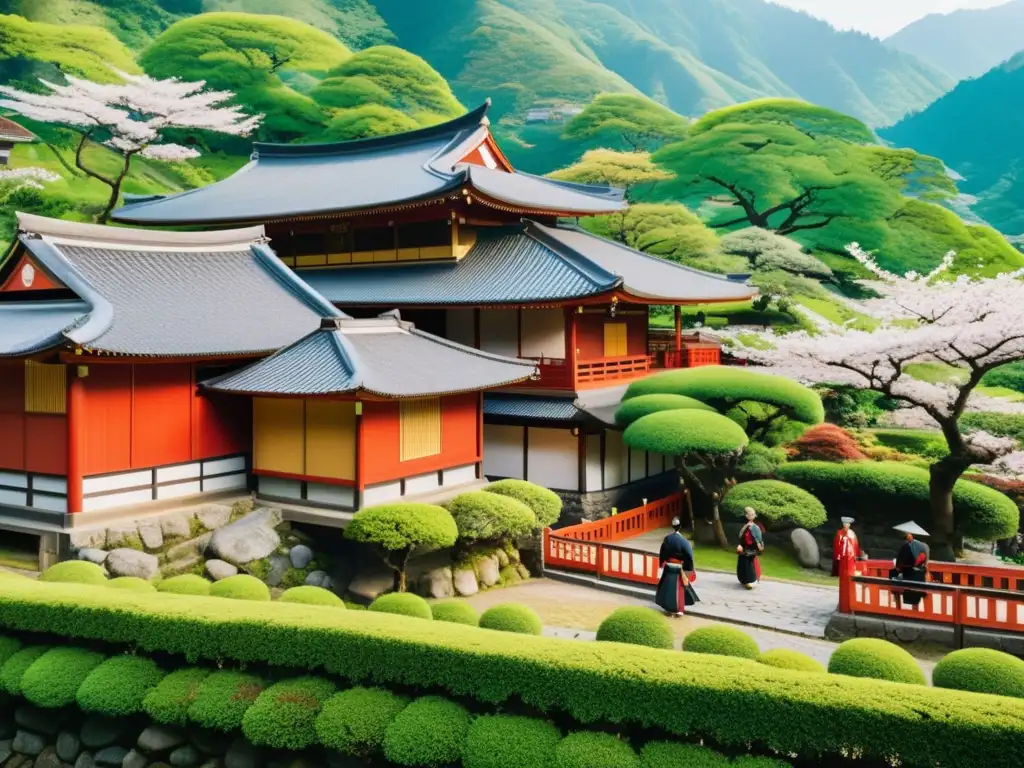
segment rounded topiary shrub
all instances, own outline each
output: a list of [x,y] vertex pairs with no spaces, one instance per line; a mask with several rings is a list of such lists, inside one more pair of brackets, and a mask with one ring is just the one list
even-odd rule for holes
[[510,715],[492,715],[475,718],[469,729],[463,760],[463,768],[549,768],[561,737],[559,731],[552,723],[539,719]]
[[161,592],[199,596],[209,595],[213,584],[203,577],[193,574],[185,574],[164,579],[156,585],[156,589]]
[[333,607],[344,609],[345,607],[343,600],[331,591],[320,587],[304,585],[304,586],[293,587],[284,591],[279,598],[280,602]]
[[[22,648],[22,644],[18,639],[0,635],[0,669],[4,663]],[[3,686],[0,686],[1,691]]]
[[50,582],[94,584],[103,584],[107,583],[107,577],[102,567],[94,563],[80,560],[71,560],[58,563],[44,570],[39,577],[39,581]]
[[673,631],[666,618],[651,609],[643,607],[624,607],[615,610],[603,620],[597,632],[597,640],[632,644],[664,649],[674,649],[675,639]]
[[407,705],[407,700],[384,689],[357,687],[334,695],[326,701],[315,721],[315,728],[319,741],[323,746],[349,756],[367,758],[382,750],[386,729]]
[[143,711],[156,722],[169,725],[185,726],[188,722],[188,710],[197,697],[201,685],[212,672],[204,668],[189,667],[174,671],[165,676],[156,686],[146,694],[142,704]]
[[641,752],[640,759],[642,768],[728,768],[730,763],[727,757],[708,748],[696,745],[673,742],[648,742]]
[[110,588],[136,592],[156,592],[155,586],[148,581],[138,577],[125,576],[112,579],[107,582],[106,586]]
[[271,595],[267,585],[253,576],[246,574],[238,574],[214,583],[209,591],[212,596],[234,599],[254,601],[271,601]]
[[335,684],[329,680],[307,676],[279,682],[265,689],[244,715],[242,721],[242,731],[252,744],[278,749],[302,750],[318,742],[315,723],[322,706],[336,692]]
[[824,665],[807,655],[790,649],[782,648],[776,648],[763,652],[757,658],[758,662],[765,665],[783,669],[816,673],[826,673],[827,671]]
[[486,629],[533,635],[542,635],[543,625],[540,618],[534,610],[524,605],[513,603],[505,603],[487,609],[480,617],[479,626]]
[[741,483],[732,488],[724,498],[721,507],[723,512],[738,518],[743,518],[745,508],[752,507],[757,511],[759,517],[768,524],[789,525],[810,529],[823,525],[827,519],[827,513],[823,504],[811,494],[796,486],[776,480],[765,479]]
[[143,711],[143,701],[150,692],[155,689],[165,674],[152,659],[130,656],[119,656],[104,661],[87,676],[77,691],[76,700],[81,709],[114,717],[123,717]]
[[188,709],[188,718],[203,727],[227,732],[240,728],[246,711],[252,706],[264,688],[264,681],[257,676],[240,672],[223,670],[212,673],[200,685],[194,700]]
[[103,662],[104,658],[102,654],[78,648],[66,648],[60,647],[48,650],[33,662],[25,671],[21,678],[21,694],[30,702],[40,707],[47,708],[65,707],[74,703],[78,689],[91,672]]
[[391,593],[379,597],[373,601],[369,607],[370,611],[389,613],[429,620],[432,616],[432,610],[426,600],[419,596],[411,593]]
[[25,672],[37,659],[50,650],[50,646],[30,646],[21,649],[10,655],[0,668],[0,690],[15,696],[21,696],[21,682]]
[[749,659],[755,659],[761,654],[758,645],[749,635],[737,628],[724,626],[701,627],[687,634],[683,642],[683,650],[687,652],[738,657]]
[[609,734],[592,732],[577,732],[567,736],[556,748],[552,768],[640,768],[640,760],[629,745]]
[[470,491],[458,495],[446,506],[456,523],[459,539],[465,541],[497,541],[530,535],[532,531],[538,527],[537,517],[531,508],[512,497],[483,491]]
[[841,643],[831,656],[828,667],[829,673],[858,677],[871,678],[903,683],[925,685],[926,677],[917,662],[906,650],[886,640],[870,638],[857,638]]
[[997,650],[981,648],[969,648],[952,652],[939,661],[932,672],[932,680],[935,687],[1024,698],[1024,660]]
[[431,605],[433,620],[472,626],[478,626],[480,617],[476,610],[468,603],[462,600],[452,599],[438,602]]
[[646,415],[671,410],[701,410],[711,412],[717,412],[713,407],[694,398],[682,395],[668,394],[651,394],[636,397],[626,400],[621,404],[615,414],[615,422],[623,427],[628,426]]
[[462,758],[470,722],[469,713],[459,704],[440,697],[428,696],[416,700],[398,714],[386,730],[384,741],[384,756],[393,763],[412,768],[439,768],[458,763]]
[[532,510],[536,517],[538,527],[543,528],[551,526],[559,520],[563,504],[561,498],[551,490],[527,481],[512,479],[505,479],[490,484],[482,490],[512,498],[524,504]]

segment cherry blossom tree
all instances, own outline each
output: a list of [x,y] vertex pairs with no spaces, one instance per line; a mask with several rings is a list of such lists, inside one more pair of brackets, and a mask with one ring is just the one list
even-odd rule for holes
[[[982,280],[965,277],[935,280],[953,264],[953,252],[929,275],[910,274],[900,277],[887,272],[854,242],[846,249],[877,277],[880,298],[864,302],[860,307],[883,322],[872,332],[841,327],[821,329],[815,334],[768,335],[769,349],[754,349],[737,340],[737,354],[806,383],[842,384],[877,391],[926,413],[942,432],[950,454],[930,466],[930,493],[936,557],[950,559],[959,544],[954,532],[952,490],[959,477],[972,465],[992,465],[1015,448],[1015,441],[981,432],[964,433],[958,423],[984,374],[999,366],[1024,359],[1024,284],[1016,272]],[[966,375],[948,383],[928,383],[908,375],[908,365],[918,362],[939,362],[962,369]]]
[[[136,155],[156,160],[176,162],[200,156],[195,148],[166,141],[165,132],[172,129],[205,130],[245,137],[259,125],[262,115],[246,116],[240,106],[223,106],[235,94],[225,91],[205,91],[205,82],[184,82],[174,78],[159,80],[142,75],[132,75],[117,71],[122,83],[102,84],[67,76],[63,85],[40,80],[49,93],[34,93],[0,85],[0,106],[37,121],[65,125],[80,134],[75,154],[75,165],[88,176],[106,184],[110,189],[109,199],[98,220],[105,223],[118,201],[122,185]],[[86,149],[91,142],[103,144],[121,157],[120,166],[114,174],[107,173],[86,155]]]

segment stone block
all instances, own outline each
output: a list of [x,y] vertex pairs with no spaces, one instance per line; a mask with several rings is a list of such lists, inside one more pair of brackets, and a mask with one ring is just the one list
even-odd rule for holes
[[382,594],[391,590],[394,585],[394,573],[382,564],[375,564],[360,571],[349,585],[348,591],[354,595],[367,601],[372,601]]
[[297,569],[303,569],[307,567],[313,559],[313,552],[311,548],[303,544],[299,544],[292,547],[289,553],[292,566]]
[[790,535],[790,541],[798,561],[804,568],[818,568],[820,560],[820,552],[817,542],[812,534],[804,528],[795,528]]
[[497,557],[492,555],[481,559],[478,564],[478,570],[479,584],[483,587],[491,587],[498,583],[500,576],[500,565]]
[[230,522],[231,514],[231,507],[219,504],[207,504],[200,508],[195,515],[204,528],[211,531],[221,528]]
[[259,750],[244,738],[239,737],[232,743],[225,756],[224,763],[226,768],[260,768],[263,764],[262,756]]
[[208,551],[214,557],[238,566],[267,557],[275,552],[280,543],[280,538],[274,527],[280,523],[280,511],[263,508],[233,523],[228,524],[214,532]]
[[166,550],[161,559],[168,561],[183,559],[196,556],[201,556],[207,549],[212,538],[212,533],[207,533],[198,537],[181,542],[170,547]]
[[228,734],[218,731],[210,729],[199,728],[192,732],[191,739],[191,743],[203,754],[209,756],[216,756],[223,755],[227,750],[231,743],[231,738]]
[[269,567],[265,581],[268,586],[275,587],[280,586],[285,574],[292,566],[292,561],[288,556],[280,555],[274,555],[269,558]]
[[124,733],[126,727],[124,721],[99,715],[91,715],[83,722],[79,734],[82,744],[88,749],[97,749],[109,746],[118,741]]
[[451,568],[441,567],[420,576],[418,592],[424,596],[435,599],[441,599],[453,597],[455,593],[453,577]]
[[7,739],[3,740],[0,740],[0,766],[13,754],[14,754],[12,745],[13,741],[12,739]]
[[13,751],[19,754],[26,755],[34,757],[40,754],[46,746],[44,738],[35,733],[25,730],[18,730],[13,741],[12,746]]
[[77,555],[77,559],[93,563],[99,565],[103,565],[107,558],[109,553],[103,549],[93,548],[83,548],[78,551]]
[[80,754],[74,765],[74,768],[95,768],[96,764],[93,757],[90,753],[87,752]]
[[142,752],[138,750],[131,750],[125,757],[121,768],[147,768],[149,765],[149,758]]
[[123,548],[111,550],[105,564],[107,569],[112,576],[129,576],[141,578],[147,580],[152,579],[159,571],[159,561],[156,556],[133,549]]
[[95,548],[97,549],[105,547],[106,543],[107,533],[105,528],[81,530],[72,530],[69,536],[70,543],[72,548],[77,549]]
[[109,550],[125,547],[138,546],[141,542],[138,532],[137,524],[134,522],[122,522],[114,524],[106,529],[106,548]]
[[148,550],[158,550],[163,546],[164,540],[162,529],[158,522],[154,520],[146,520],[140,522],[138,526],[138,533],[144,547]]
[[178,729],[168,726],[154,724],[146,728],[140,735],[137,741],[137,747],[147,753],[157,753],[167,751],[183,744],[186,740],[184,734]]
[[53,747],[46,747],[36,758],[33,764],[33,768],[63,768],[64,764],[57,754]]
[[203,757],[199,751],[193,745],[187,744],[174,750],[170,755],[168,761],[171,765],[177,768],[193,768],[202,762]]
[[158,521],[162,533],[165,538],[186,539],[191,536],[191,521],[194,515],[184,512],[163,515]]
[[479,585],[477,581],[476,574],[471,570],[459,570],[453,572],[453,584],[456,594],[460,596],[466,597],[474,595],[479,592]]
[[521,579],[529,579],[531,575],[530,571],[524,563],[518,563],[515,567],[517,573]]
[[95,764],[100,768],[122,768],[126,757],[128,756],[129,750],[119,746],[109,746],[99,751],[94,757]]
[[70,731],[63,731],[57,736],[56,747],[56,754],[64,761],[70,763],[74,762],[81,750],[81,743],[77,733]]
[[503,549],[500,548],[495,551],[495,557],[498,559],[499,567],[503,568],[509,565],[510,561],[508,553]]
[[212,580],[217,581],[231,577],[238,574],[238,568],[232,564],[219,559],[213,559],[206,561],[205,566],[206,573]]

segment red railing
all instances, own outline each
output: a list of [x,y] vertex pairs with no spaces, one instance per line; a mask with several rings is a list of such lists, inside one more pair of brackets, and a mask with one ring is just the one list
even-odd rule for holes
[[[909,620],[950,624],[960,633],[965,627],[1019,633],[1024,632],[1024,573],[1021,569],[987,567],[935,562],[929,564],[929,582],[892,581],[888,578],[892,561],[865,561],[844,568],[840,575],[840,592],[839,609],[841,613],[893,617]],[[904,592],[917,592],[924,595],[916,606],[904,605],[899,596]],[[1008,586],[994,589],[976,585],[989,581]]]
[[582,360],[577,362],[576,371],[576,384],[586,384],[611,380],[635,377],[649,372],[652,366],[650,358],[646,355],[617,358],[606,358],[594,360]]
[[664,355],[664,367],[668,369],[700,367],[704,366],[721,364],[721,351],[719,347],[711,345],[703,346],[687,346],[680,350],[665,350]]
[[559,389],[572,390],[575,386],[573,370],[569,362],[563,358],[554,358],[541,357],[537,358],[523,358],[537,363],[539,375],[537,379],[524,382],[517,386],[523,387],[549,389]]

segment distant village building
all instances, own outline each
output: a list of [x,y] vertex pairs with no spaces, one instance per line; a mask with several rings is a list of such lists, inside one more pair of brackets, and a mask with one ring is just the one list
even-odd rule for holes
[[11,153],[15,145],[21,143],[29,143],[37,141],[37,137],[31,132],[14,122],[4,117],[0,117],[0,166],[8,165]]
[[532,108],[527,112],[526,119],[526,124],[551,123],[560,123],[565,122],[580,114],[584,111],[583,107],[571,105],[546,108]]

